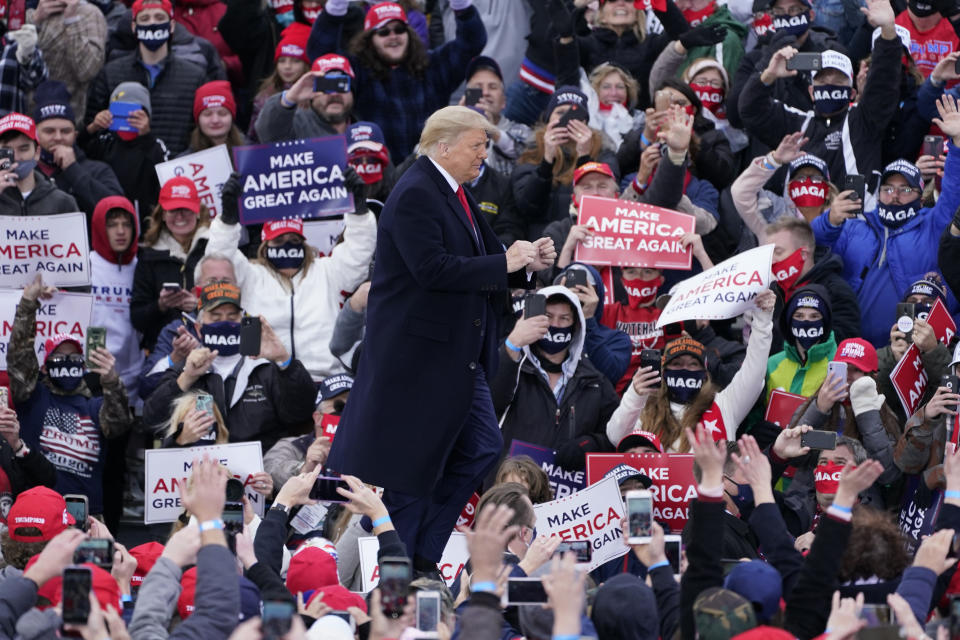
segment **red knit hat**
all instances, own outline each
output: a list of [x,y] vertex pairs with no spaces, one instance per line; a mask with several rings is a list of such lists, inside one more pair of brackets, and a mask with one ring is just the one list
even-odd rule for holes
[[230,112],[232,117],[236,118],[237,106],[229,82],[224,80],[218,80],[209,82],[196,89],[193,109],[194,119],[197,120],[201,112],[208,108],[224,107]]
[[280,57],[289,57],[299,59],[303,61],[309,65],[311,61],[307,53],[307,44],[311,28],[307,25],[300,23],[294,22],[282,32],[282,36],[275,50],[274,62],[276,63]]
[[136,0],[132,5],[132,15],[134,19],[144,9],[153,7],[155,5],[160,5],[158,6],[171,17],[173,14],[173,10],[171,2],[168,0]]

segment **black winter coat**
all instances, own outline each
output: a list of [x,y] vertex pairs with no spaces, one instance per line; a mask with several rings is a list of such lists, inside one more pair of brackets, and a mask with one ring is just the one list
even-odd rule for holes
[[0,467],[9,480],[13,500],[20,493],[36,486],[44,486],[55,489],[56,481],[56,469],[44,456],[38,447],[31,448],[29,453],[20,458],[16,457],[13,449],[4,438],[0,438]]
[[35,169],[34,174],[36,185],[25,201],[16,185],[5,188],[0,194],[0,215],[40,215],[76,212],[80,210],[74,198],[58,188],[40,172]]
[[111,167],[119,182],[125,196],[139,207],[140,229],[147,229],[146,221],[158,201],[160,186],[154,166],[170,159],[168,150],[164,142],[158,138],[151,132],[129,141],[123,140],[112,131],[102,131],[86,143],[86,149],[89,156],[102,161]]
[[[61,170],[54,165],[49,175],[59,189],[74,197],[80,209],[86,213],[89,227],[92,222],[92,216],[97,203],[104,198],[113,195],[123,195],[123,190],[113,170],[106,163],[90,159],[75,144],[76,161],[65,170]],[[47,171],[52,168],[46,165],[42,165]]]
[[110,95],[117,85],[127,81],[138,82],[150,89],[151,105],[150,123],[152,132],[167,144],[171,154],[176,155],[187,147],[189,135],[193,127],[193,97],[197,89],[208,80],[205,69],[170,54],[162,62],[162,68],[155,82],[151,82],[149,73],[143,65],[138,48],[135,52],[107,63],[101,70],[89,88],[85,124],[92,122],[98,112],[108,108]]

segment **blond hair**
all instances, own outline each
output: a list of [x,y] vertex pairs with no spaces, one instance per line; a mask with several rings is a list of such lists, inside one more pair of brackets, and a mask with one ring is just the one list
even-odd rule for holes
[[[177,397],[172,403],[172,410],[170,419],[167,422],[165,431],[167,436],[171,436],[175,434],[188,413],[195,408],[197,398],[201,394],[198,391],[190,390]],[[226,429],[224,420],[215,402],[212,406],[216,425],[217,435],[215,440],[216,444],[224,444],[228,442],[229,435]]]
[[606,77],[613,73],[617,73],[621,78],[626,88],[627,94],[627,107],[630,111],[636,106],[638,98],[638,84],[631,74],[618,65],[608,62],[604,62],[597,66],[589,75],[589,81],[595,92],[599,95],[601,84]]
[[497,128],[484,116],[470,108],[459,106],[449,106],[440,109],[432,114],[425,122],[420,138],[418,155],[429,155],[436,153],[438,144],[442,143],[450,145],[455,143],[465,131],[477,129],[483,130],[488,136],[492,136],[497,132]]

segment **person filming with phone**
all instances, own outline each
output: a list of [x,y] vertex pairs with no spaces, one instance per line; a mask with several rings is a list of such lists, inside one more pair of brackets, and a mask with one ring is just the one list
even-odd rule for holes
[[[244,317],[240,291],[234,284],[216,283],[202,288],[196,329],[201,339],[201,345],[191,351],[182,365],[166,370],[158,387],[144,403],[144,423],[158,434],[170,423],[176,399],[186,392],[202,391],[211,396],[213,405],[208,413],[224,415],[230,442],[260,440],[265,450],[296,427],[309,422],[316,392],[312,380],[301,362],[292,357],[264,318]],[[207,417],[205,423],[197,417],[188,428],[186,419],[180,437],[181,443],[205,425],[210,428],[214,425]],[[244,333],[244,323],[252,330]]]

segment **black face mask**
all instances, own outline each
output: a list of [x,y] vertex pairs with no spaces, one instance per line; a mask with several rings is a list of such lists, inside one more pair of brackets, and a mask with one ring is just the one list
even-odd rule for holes
[[270,246],[266,247],[266,259],[277,269],[282,269],[289,268],[300,269],[305,257],[304,245],[302,243],[288,242],[276,247]]
[[171,24],[169,21],[164,23],[145,25],[136,25],[136,34],[139,42],[143,44],[148,50],[155,51],[163,47],[169,40],[171,32]]
[[72,354],[68,356],[53,356],[46,361],[47,373],[53,385],[64,391],[73,391],[79,386],[83,379],[84,371],[84,359],[82,355],[76,354]]
[[772,24],[776,33],[784,32],[794,36],[799,37],[808,31],[810,27],[810,12],[808,11],[795,16],[772,16]]
[[809,321],[797,320],[791,320],[791,332],[797,344],[807,350],[822,340],[824,336],[824,321],[822,319]]
[[921,2],[917,0],[909,0],[908,7],[917,17],[926,17],[932,15],[937,12],[936,6],[927,2]]
[[904,204],[892,204],[886,205],[881,202],[878,206],[877,214],[882,224],[887,227],[893,229],[897,229],[904,225],[918,215],[921,203],[919,198],[912,202]]
[[688,404],[699,392],[706,378],[706,370],[700,370],[695,371],[685,370],[676,370],[666,369],[664,372],[668,398],[672,402],[683,404]]

